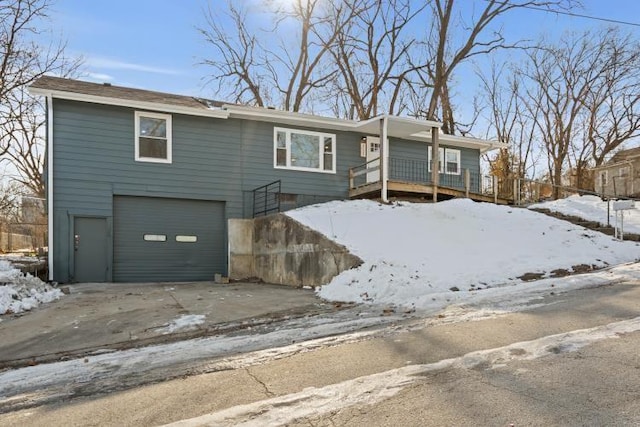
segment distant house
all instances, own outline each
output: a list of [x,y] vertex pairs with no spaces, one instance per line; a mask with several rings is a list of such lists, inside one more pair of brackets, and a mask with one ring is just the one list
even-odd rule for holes
[[[385,115],[361,122],[230,104],[191,97],[44,76],[31,85],[30,92],[47,97],[47,191],[50,279],[60,282],[79,281],[176,281],[209,280],[217,273],[227,273],[227,221],[329,200],[371,196],[385,201],[397,194],[444,197],[467,196],[480,200],[491,199],[481,193],[480,154],[502,145],[495,142],[440,134],[440,123]],[[438,164],[431,159],[431,145],[438,142]],[[438,167],[437,182],[433,183],[432,165]]]
[[593,169],[595,176],[595,191],[607,197],[636,197],[640,195],[640,147],[624,150],[618,152],[608,161],[604,164]]

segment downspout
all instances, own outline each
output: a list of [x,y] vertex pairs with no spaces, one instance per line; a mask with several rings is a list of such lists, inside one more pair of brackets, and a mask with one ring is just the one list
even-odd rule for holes
[[53,220],[54,211],[53,198],[53,107],[52,94],[47,95],[45,100],[47,113],[46,114],[46,126],[47,184],[47,210],[48,232],[47,240],[48,250],[48,280],[53,281],[53,270],[54,264],[53,259],[53,237],[54,233]]
[[439,129],[436,127],[431,127],[432,151],[432,176],[433,198],[433,202],[436,203],[438,196],[439,172]]
[[388,148],[388,119],[385,114],[380,120],[380,177],[382,181],[381,192],[381,198],[383,203],[388,203]]

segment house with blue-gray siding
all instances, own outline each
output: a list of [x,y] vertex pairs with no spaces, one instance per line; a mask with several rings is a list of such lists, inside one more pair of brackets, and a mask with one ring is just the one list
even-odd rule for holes
[[438,122],[383,115],[366,121],[348,120],[225,103],[191,97],[46,76],[33,83],[29,91],[46,98],[47,124],[46,167],[50,280],[63,282],[156,281],[211,280],[216,273],[227,274],[227,220],[331,200],[370,196],[384,201],[401,194],[437,199],[456,196],[483,198],[480,170],[480,154],[501,145],[488,141],[440,134]]

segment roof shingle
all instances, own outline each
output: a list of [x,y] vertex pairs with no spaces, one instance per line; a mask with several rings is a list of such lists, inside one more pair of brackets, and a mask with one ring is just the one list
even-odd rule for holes
[[43,76],[36,80],[31,87],[40,89],[73,93],[128,100],[141,101],[183,107],[201,109],[209,109],[213,107],[219,108],[228,103],[200,98],[139,89],[116,86],[107,83],[103,84],[82,81],[50,76]]

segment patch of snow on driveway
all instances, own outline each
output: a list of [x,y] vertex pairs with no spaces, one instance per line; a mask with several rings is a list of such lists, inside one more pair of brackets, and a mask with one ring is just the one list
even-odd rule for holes
[[198,315],[193,314],[189,315],[183,315],[173,320],[167,327],[163,329],[163,334],[167,334],[172,333],[179,331],[184,331],[193,330],[205,322],[205,315]]

